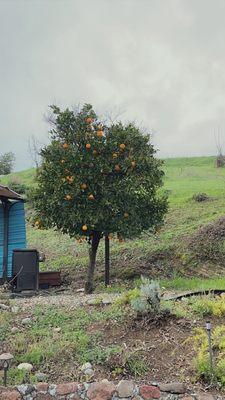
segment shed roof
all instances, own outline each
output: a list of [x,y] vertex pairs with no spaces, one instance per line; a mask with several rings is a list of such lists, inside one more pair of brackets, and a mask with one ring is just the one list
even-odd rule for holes
[[23,201],[23,198],[17,193],[5,186],[1,185],[0,186],[0,199],[10,199]]

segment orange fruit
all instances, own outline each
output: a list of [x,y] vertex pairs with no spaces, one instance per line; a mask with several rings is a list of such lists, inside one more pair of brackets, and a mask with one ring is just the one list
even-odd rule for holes
[[68,201],[72,199],[72,196],[68,194],[68,195],[65,196],[65,199],[68,200]]
[[95,150],[93,150],[93,155],[97,155],[97,151]]
[[94,200],[94,195],[92,194],[91,193],[88,197],[89,200]]
[[97,132],[97,136],[100,138],[103,137],[103,131],[102,130],[98,130]]
[[89,117],[86,119],[87,124],[91,124],[93,122],[93,118]]
[[120,167],[117,163],[115,166],[115,171],[119,172],[120,171]]
[[132,161],[131,164],[133,168],[136,166],[136,162],[134,161]]
[[85,223],[82,227],[83,232],[84,231],[87,231],[88,228],[86,224]]
[[65,160],[63,158],[60,162],[63,164],[64,162],[65,164]]
[[113,153],[112,156],[113,158],[117,158],[118,157],[117,153]]
[[119,146],[121,150],[124,150],[126,146],[123,142],[122,144],[119,145],[121,146]]
[[35,221],[35,226],[39,226],[40,225],[40,221],[38,220]]
[[89,143],[86,144],[86,149],[90,149],[91,148],[91,144]]
[[64,143],[63,146],[64,149],[68,149],[69,145],[66,143]]
[[69,183],[72,183],[74,178],[72,177],[74,176],[67,176],[66,178]]
[[126,211],[124,214],[124,218],[128,218],[129,216],[129,215]]
[[84,184],[81,184],[81,189],[86,189],[87,188],[87,184],[86,183],[82,183]]

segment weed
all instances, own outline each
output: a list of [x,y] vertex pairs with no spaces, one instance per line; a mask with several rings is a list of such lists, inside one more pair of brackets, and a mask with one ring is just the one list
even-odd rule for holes
[[129,352],[127,356],[126,354],[124,365],[127,372],[135,377],[139,377],[142,376],[142,377],[147,373],[148,369],[146,362],[147,361],[143,359],[143,357],[134,352],[130,353]]
[[225,385],[225,360],[224,362],[225,354],[225,326],[217,326],[212,333],[212,345],[214,362],[213,375],[212,375],[208,350],[208,341],[206,332],[202,329],[196,329],[193,336],[189,339],[194,345],[196,356],[194,360],[194,364],[196,369],[197,379],[202,379],[207,382],[211,382],[212,379],[217,381],[224,385]]

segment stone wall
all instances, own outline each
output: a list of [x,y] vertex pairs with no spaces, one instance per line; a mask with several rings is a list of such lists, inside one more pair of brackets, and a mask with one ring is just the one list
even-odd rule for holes
[[52,385],[45,383],[39,383],[36,385],[23,384],[14,388],[8,388],[0,387],[0,400],[68,400],[72,399],[77,400],[152,400],[156,399],[163,400],[176,400],[180,399],[185,400],[210,400],[225,399],[225,396],[221,395],[214,395],[203,393],[193,393],[180,383],[160,384],[150,384],[136,385],[133,381],[123,380],[116,384],[107,380],[104,380],[99,382],[85,383],[65,383],[56,385]]

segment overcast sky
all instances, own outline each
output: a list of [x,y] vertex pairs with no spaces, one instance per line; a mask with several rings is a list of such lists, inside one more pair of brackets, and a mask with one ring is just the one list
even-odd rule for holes
[[0,153],[11,151],[15,152],[17,158],[16,169],[20,170],[32,166],[28,150],[28,141],[32,134],[38,137],[43,144],[47,139],[48,126],[43,117],[50,104],[56,103],[62,106],[72,106],[78,103],[91,102],[101,115],[107,110],[123,111],[121,118],[136,121],[155,132],[153,139],[161,157],[176,156],[207,155],[215,154],[216,149],[213,131],[220,127],[221,141],[225,145],[225,0],[0,0]]

